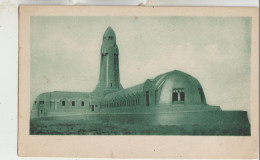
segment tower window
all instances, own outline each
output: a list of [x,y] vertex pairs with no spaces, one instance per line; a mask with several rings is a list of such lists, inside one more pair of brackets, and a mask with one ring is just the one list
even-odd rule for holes
[[72,101],[72,106],[75,106],[75,101]]
[[62,101],[62,106],[65,106],[65,101]]
[[108,36],[108,39],[111,40],[113,39],[113,36]]
[[84,106],[84,101],[82,101],[81,104],[81,106]]
[[112,88],[112,84],[111,82],[111,86]]
[[44,101],[39,101],[40,104],[44,104]]

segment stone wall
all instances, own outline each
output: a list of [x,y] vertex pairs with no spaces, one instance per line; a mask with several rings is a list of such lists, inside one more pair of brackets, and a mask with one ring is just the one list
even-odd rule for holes
[[87,120],[98,120],[104,123],[110,123],[131,124],[155,125],[188,125],[186,124],[193,125],[231,125],[229,126],[236,125],[240,125],[244,124],[250,126],[248,119],[247,112],[245,111],[206,111],[204,112],[187,112],[165,113],[149,113],[131,114],[127,113],[117,114],[109,114],[105,113],[95,114],[87,114]]

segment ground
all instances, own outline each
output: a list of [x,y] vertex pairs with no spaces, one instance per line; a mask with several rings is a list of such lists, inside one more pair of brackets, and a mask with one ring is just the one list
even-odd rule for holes
[[163,125],[165,126],[159,125],[152,125],[130,124],[108,123],[104,123],[88,120],[83,119],[75,120],[60,120],[48,118],[49,119],[35,119],[31,120],[30,125],[30,134],[33,135],[213,135],[217,136],[220,135],[250,136],[250,125],[243,124],[239,125],[234,125],[232,126],[223,124],[213,125]]

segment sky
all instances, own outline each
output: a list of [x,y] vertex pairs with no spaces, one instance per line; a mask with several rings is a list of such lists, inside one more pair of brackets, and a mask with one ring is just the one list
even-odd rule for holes
[[250,105],[250,79],[251,57],[251,18],[247,17],[177,17],[170,16],[138,17],[134,16],[120,17],[109,17],[65,16],[61,17],[57,16],[47,17],[36,16],[31,18],[30,33],[31,43],[30,42],[31,79],[31,103],[41,92],[62,91],[92,92],[98,83],[100,62],[100,51],[103,35],[107,27],[110,26],[115,30],[119,54],[120,78],[122,86],[126,88],[142,83],[147,79],[153,78],[160,74],[175,70],[180,70],[189,74],[197,78],[200,82],[203,88],[208,104],[220,106],[224,110],[244,110],[249,111]]

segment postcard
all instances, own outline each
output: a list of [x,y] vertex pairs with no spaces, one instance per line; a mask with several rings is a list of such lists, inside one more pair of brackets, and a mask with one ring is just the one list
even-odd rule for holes
[[176,7],[118,7],[74,6],[21,6],[19,11],[19,119],[18,152],[19,156],[43,157],[141,158],[256,158],[258,149],[259,83],[258,8]]

